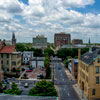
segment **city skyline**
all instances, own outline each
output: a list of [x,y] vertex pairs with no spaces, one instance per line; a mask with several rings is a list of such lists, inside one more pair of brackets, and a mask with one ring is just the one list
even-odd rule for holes
[[7,39],[7,40],[11,39],[12,33],[12,31],[14,31],[16,35],[18,42],[32,42],[32,37],[34,37],[39,34],[42,35],[46,36],[48,38],[48,42],[54,42],[54,34],[56,33],[63,32],[70,33],[71,35],[71,39],[75,39],[80,38],[78,39],[83,39],[83,42],[87,43],[90,37],[91,42],[94,43],[100,43],[100,38],[99,40],[100,34],[99,35],[100,29],[100,6],[99,8],[100,1],[98,0],[51,0],[53,1],[47,0],[5,0],[1,0],[0,5],[0,14],[1,12],[0,19],[0,35],[1,39]]

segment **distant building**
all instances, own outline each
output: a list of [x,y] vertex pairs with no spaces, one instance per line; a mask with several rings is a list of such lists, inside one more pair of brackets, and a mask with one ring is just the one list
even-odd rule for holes
[[73,39],[72,42],[73,45],[79,44],[83,44],[83,40],[79,39]]
[[25,64],[29,64],[30,61],[33,57],[33,51],[25,51],[23,52],[22,53],[22,57],[23,61]]
[[88,99],[89,100],[95,100],[100,99],[100,49],[97,49],[93,51],[90,51],[81,56],[79,60],[78,71],[78,85]]
[[13,31],[12,36],[12,45],[15,45],[16,43],[15,33]]
[[69,34],[67,34],[63,32],[59,33],[56,33],[54,36],[54,43],[56,47],[60,47],[64,45],[69,45],[71,42],[71,35]]
[[78,77],[78,60],[76,59],[72,59],[71,63],[72,61],[72,68],[71,71],[72,69],[71,73],[72,71],[72,75],[76,80]]
[[89,37],[88,45],[90,45],[91,44],[90,39]]
[[2,81],[4,77],[3,71],[1,67],[1,58],[0,61],[0,81]]
[[6,45],[12,45],[12,41],[10,40],[4,40]]
[[65,48],[69,49],[76,48],[85,48],[89,46],[85,45],[78,44],[76,45],[64,45],[60,48]]
[[11,72],[11,71],[13,68],[17,69],[15,68],[20,68],[21,66],[21,53],[17,51],[16,46],[3,46],[0,50],[0,51],[1,65],[4,72]]
[[45,57],[33,57],[30,61],[30,65],[34,68],[38,68],[42,69],[44,67],[44,63]]
[[5,42],[0,40],[0,49],[1,49],[6,45]]
[[42,48],[47,48],[47,38],[43,36],[37,35],[39,36],[33,37],[33,46],[32,44],[33,48],[39,48],[44,49]]

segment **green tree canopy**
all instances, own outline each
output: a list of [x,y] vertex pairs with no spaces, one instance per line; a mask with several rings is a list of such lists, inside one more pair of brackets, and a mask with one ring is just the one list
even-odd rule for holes
[[44,54],[50,56],[54,56],[54,51],[52,49],[48,48],[47,47],[44,51]]
[[55,88],[52,82],[48,82],[45,80],[41,80],[43,81],[39,81],[34,88],[33,88],[29,91],[29,95],[32,96],[57,96],[57,93]]

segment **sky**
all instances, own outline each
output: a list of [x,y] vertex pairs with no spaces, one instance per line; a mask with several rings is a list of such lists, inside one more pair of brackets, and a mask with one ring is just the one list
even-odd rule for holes
[[0,38],[3,39],[10,40],[12,35],[12,32],[16,32],[15,33],[17,40],[17,42],[32,42],[32,37],[34,37],[38,35],[38,34],[43,35],[48,38],[48,42],[54,42],[54,34],[57,33],[63,32],[70,33],[71,35],[71,39],[83,39],[84,42],[87,43],[90,37],[91,42],[94,43],[100,43],[100,0],[0,0]]

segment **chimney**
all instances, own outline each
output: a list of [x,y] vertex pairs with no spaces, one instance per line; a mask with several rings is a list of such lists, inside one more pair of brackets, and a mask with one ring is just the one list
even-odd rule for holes
[[81,48],[78,48],[78,59],[80,59],[81,55]]

